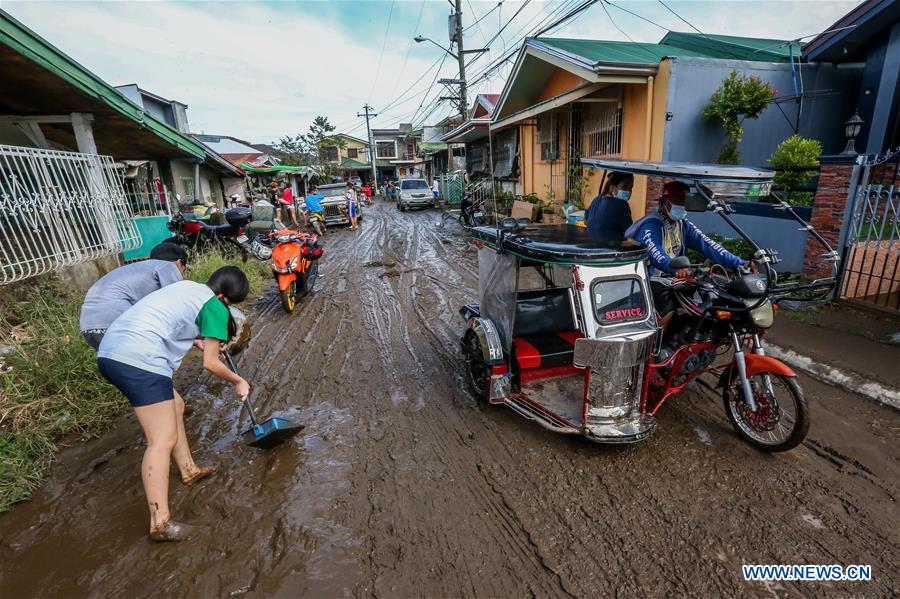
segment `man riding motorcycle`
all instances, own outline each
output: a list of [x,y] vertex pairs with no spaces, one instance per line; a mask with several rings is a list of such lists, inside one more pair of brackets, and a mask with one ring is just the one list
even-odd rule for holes
[[[689,249],[695,250],[711,261],[733,270],[746,266],[748,262],[733,254],[708,237],[686,218],[685,199],[690,187],[682,182],[672,181],[664,185],[658,211],[647,215],[635,222],[625,233],[625,237],[635,239],[649,248],[650,284],[656,310],[660,317],[660,325],[665,331],[675,311],[676,305],[672,293],[670,277],[660,277],[661,274],[673,275],[679,279],[692,275],[689,268],[671,268],[671,262],[675,257],[687,255]],[[756,273],[756,266],[750,263],[751,269]]]
[[324,199],[323,195],[318,193],[318,188],[316,187],[311,195],[307,195],[305,199],[306,207],[306,211],[305,216],[309,224],[312,224],[320,236],[325,235],[325,228],[324,209],[320,202]]

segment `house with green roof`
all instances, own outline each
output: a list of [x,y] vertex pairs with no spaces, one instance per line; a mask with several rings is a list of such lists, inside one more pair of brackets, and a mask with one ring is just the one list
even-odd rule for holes
[[[558,205],[568,202],[588,202],[598,194],[602,173],[593,173],[586,182],[578,174],[579,159],[585,156],[704,162],[713,160],[725,138],[719,124],[702,119],[701,110],[724,78],[733,70],[768,81],[779,92],[758,120],[747,123],[740,149],[745,164],[764,165],[779,143],[794,133],[827,141],[841,137],[847,109],[844,98],[833,92],[857,75],[850,71],[800,63],[800,44],[780,40],[678,32],[670,32],[657,43],[534,37],[525,41],[493,112],[490,128],[493,137],[517,129],[519,141],[517,163],[518,181],[514,193],[535,194]],[[645,213],[648,194],[646,178],[637,178],[630,206],[635,219]]]

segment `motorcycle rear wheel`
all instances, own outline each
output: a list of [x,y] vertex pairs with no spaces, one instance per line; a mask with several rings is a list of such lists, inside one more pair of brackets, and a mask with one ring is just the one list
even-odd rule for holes
[[[741,438],[758,449],[768,452],[780,452],[792,449],[803,441],[809,430],[809,410],[807,401],[795,377],[768,373],[760,373],[750,378],[758,408],[755,412],[750,412],[742,397],[741,385],[737,377],[729,384],[723,386],[723,400],[726,413],[733,427]],[[768,392],[765,382],[765,377],[769,377],[773,393]]]
[[317,261],[313,261],[304,275],[301,286],[302,295],[305,296],[311,293],[314,289],[315,283],[318,276],[319,267]]
[[280,296],[282,307],[286,312],[291,313],[295,310],[297,302],[297,285],[295,280],[286,290],[280,292]]

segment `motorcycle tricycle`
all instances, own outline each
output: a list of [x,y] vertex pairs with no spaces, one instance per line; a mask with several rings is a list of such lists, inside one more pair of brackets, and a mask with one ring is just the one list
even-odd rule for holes
[[[477,397],[494,404],[503,404],[552,431],[580,435],[600,443],[634,443],[647,437],[657,428],[656,414],[665,402],[702,373],[716,373],[727,416],[740,437],[755,446],[769,452],[790,450],[802,441],[809,427],[809,409],[792,368],[764,353],[763,334],[773,323],[777,302],[784,299],[816,299],[833,289],[835,276],[802,284],[777,284],[777,251],[760,248],[731,218],[725,198],[769,195],[774,172],[729,166],[585,159],[585,166],[681,180],[697,192],[688,198],[688,211],[713,210],[753,247],[759,272],[728,273],[721,266],[690,265],[686,258],[676,258],[678,269],[692,267],[692,276],[668,281],[679,308],[664,334],[654,307],[648,277],[646,247],[632,239],[603,237],[575,225],[528,225],[507,218],[496,227],[476,227],[472,230],[478,250],[480,304],[465,305],[460,311],[467,324],[461,340],[467,381]],[[776,205],[791,214],[836,263],[837,253],[785,203],[774,197]]]

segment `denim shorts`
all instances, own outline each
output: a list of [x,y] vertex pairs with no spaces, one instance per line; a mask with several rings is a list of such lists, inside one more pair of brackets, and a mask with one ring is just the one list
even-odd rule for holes
[[140,407],[154,404],[174,399],[174,390],[172,378],[128,365],[108,358],[99,357],[97,361],[100,373],[124,395],[133,407]]

